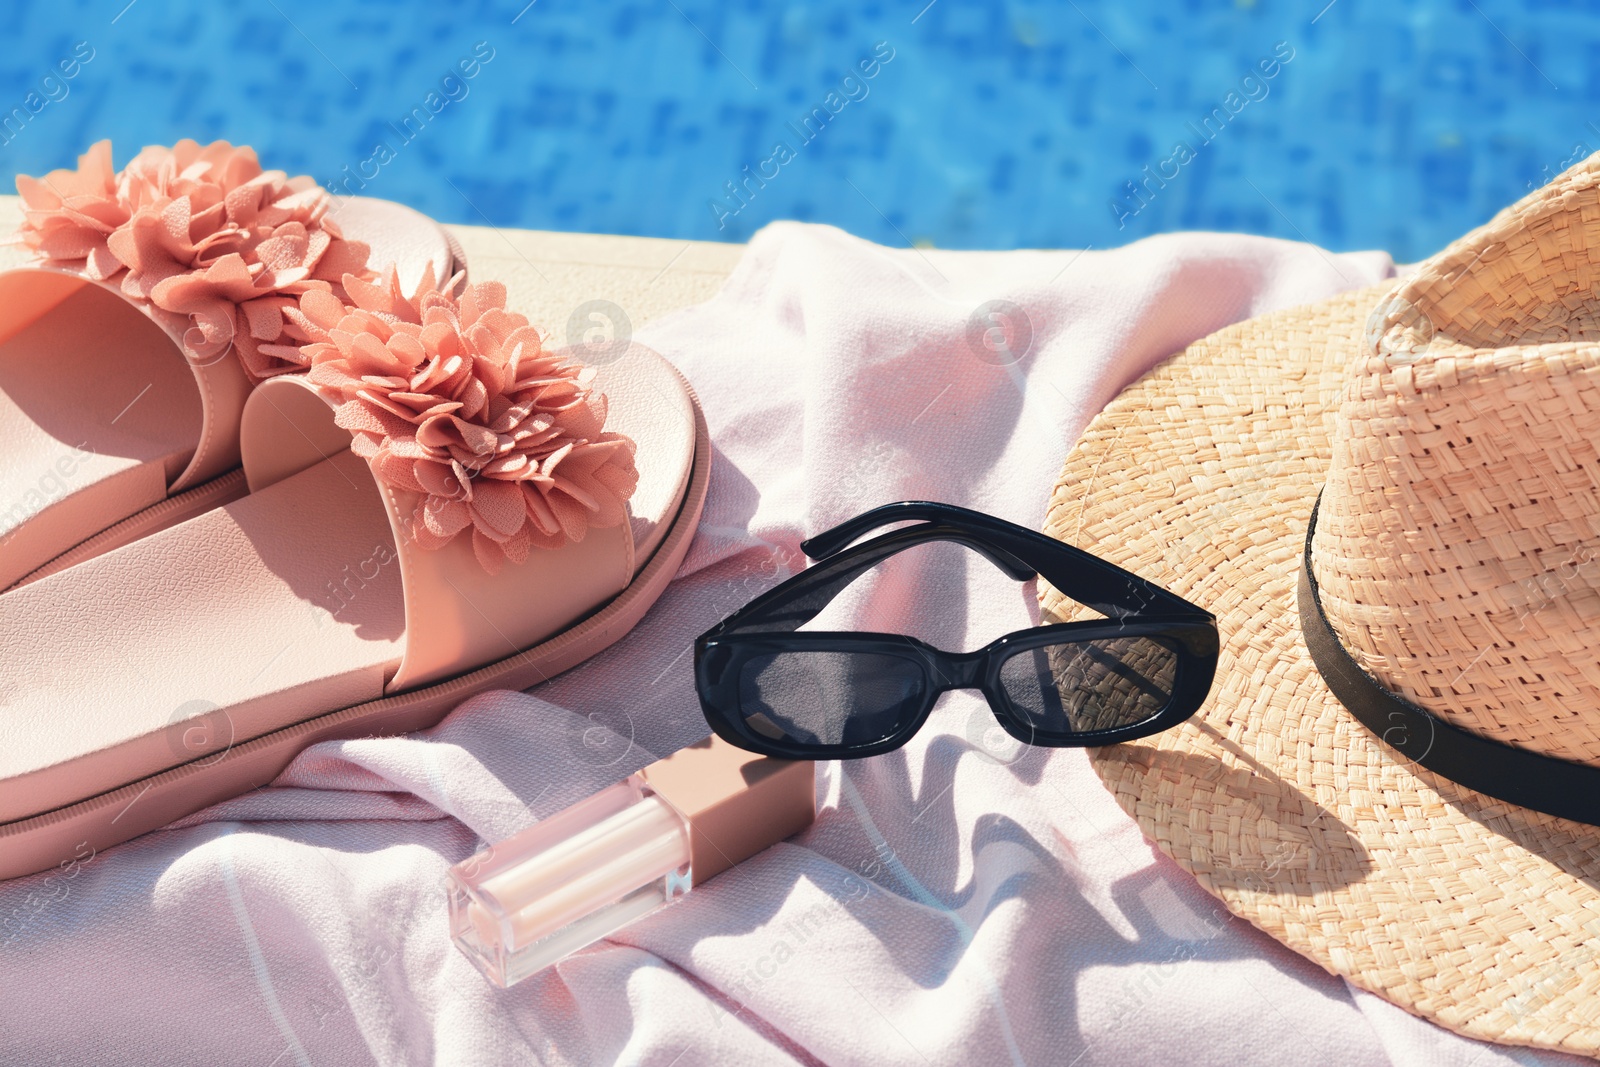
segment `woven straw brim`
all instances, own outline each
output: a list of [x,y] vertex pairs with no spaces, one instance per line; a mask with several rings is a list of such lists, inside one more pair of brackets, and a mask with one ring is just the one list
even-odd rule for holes
[[[1593,1054],[1600,1052],[1600,830],[1497,802],[1410,764],[1365,729],[1330,695],[1299,635],[1296,590],[1308,520],[1329,464],[1333,418],[1345,386],[1345,368],[1384,289],[1372,289],[1240,324],[1200,341],[1127,389],[1098,416],[1069,457],[1049,509],[1045,531],[1158,582],[1216,614],[1222,645],[1213,693],[1191,722],[1146,740],[1096,750],[1093,765],[1117,799],[1153,841],[1234,912],[1324,968],[1467,1037]],[[1044,612],[1052,621],[1088,617],[1091,613],[1045,589]]]

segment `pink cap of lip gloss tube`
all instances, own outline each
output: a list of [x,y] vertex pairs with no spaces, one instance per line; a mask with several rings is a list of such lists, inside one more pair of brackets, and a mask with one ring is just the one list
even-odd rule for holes
[[777,760],[747,752],[713,736],[683,749],[452,867],[447,876],[452,939],[496,985],[508,986],[662,906],[719,873],[810,825],[816,814],[812,763]]
[[691,885],[697,885],[811,824],[815,816],[814,765],[808,761],[786,761],[763,757],[736,747],[712,735],[639,771],[648,786],[688,822],[691,863]]

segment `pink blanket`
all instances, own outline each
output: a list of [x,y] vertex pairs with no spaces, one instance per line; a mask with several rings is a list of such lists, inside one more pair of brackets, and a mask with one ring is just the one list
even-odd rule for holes
[[[1448,1064],[1555,1063],[1563,1058],[1466,1042],[1351,988],[1231,916],[1150,845],[1099,784],[1082,752],[1016,748],[973,694],[948,694],[923,733],[902,751],[869,761],[818,766],[820,813],[815,828],[699,888],[686,900],[507,992],[491,988],[448,942],[440,879],[447,865],[706,733],[692,688],[690,643],[697,633],[802,563],[799,540],[880,502],[921,497],[969,505],[1036,528],[1065,453],[1097,409],[1157,360],[1227,323],[1386,278],[1394,269],[1385,254],[1333,255],[1307,245],[1214,233],[1151,238],[1115,251],[955,253],[884,249],[822,227],[780,224],[762,231],[718,298],[651,325],[639,338],[680,365],[702,398],[717,450],[710,502],[684,571],[639,629],[606,654],[530,693],[479,696],[422,736],[318,745],[270,787],[98,856],[44,890],[38,877],[0,884],[0,1064],[766,1064]],[[1033,595],[961,548],[925,546],[854,585],[827,613],[833,625],[910,633],[950,649],[972,648],[1038,617]]]

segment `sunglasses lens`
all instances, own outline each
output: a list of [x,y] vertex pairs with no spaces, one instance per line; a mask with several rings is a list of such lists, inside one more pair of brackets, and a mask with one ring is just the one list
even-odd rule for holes
[[910,660],[883,654],[828,651],[793,651],[752,656],[743,663],[739,678],[739,713],[755,736],[792,743],[822,746],[866,746],[889,737],[915,718],[923,703],[924,681],[921,666]]
[[1143,637],[1120,637],[1043,646],[1021,651],[1002,662],[999,681],[1012,705],[1042,735],[1084,734],[1136,725],[1153,719],[1170,704],[1177,671],[1177,653],[1159,642]]

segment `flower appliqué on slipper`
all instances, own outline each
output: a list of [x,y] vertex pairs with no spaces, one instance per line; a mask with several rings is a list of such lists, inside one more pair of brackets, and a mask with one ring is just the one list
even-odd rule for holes
[[311,381],[336,403],[336,423],[353,433],[353,451],[367,459],[377,479],[389,487],[422,495],[407,526],[419,547],[436,550],[469,531],[477,560],[491,575],[526,558],[532,548],[555,548],[583,538],[589,529],[615,527],[627,521],[627,502],[639,482],[632,439],[605,429],[607,398],[590,387],[596,371],[544,349],[542,337],[525,316],[505,310],[506,287],[494,282],[471,285],[456,299],[454,280],[441,292],[428,269],[415,295],[405,296],[391,268],[375,284],[350,274],[341,279],[349,304],[321,289],[302,294],[297,319],[312,339],[302,350]]
[[16,185],[25,205],[24,220],[15,238],[48,264],[74,268],[93,281],[118,281],[123,295],[190,320],[185,345],[195,359],[223,356],[231,345],[252,381],[303,368],[299,347],[311,339],[294,313],[297,299],[312,290],[342,296],[341,279],[347,275],[370,280],[367,244],[345,239],[330,214],[331,196],[307,176],[288,178],[283,171],[263,171],[252,148],[219,141],[203,146],[187,138],[171,147],[147,146],[122,171],[113,171],[110,141],[100,141],[80,158],[77,170],[54,170],[40,179],[19,174]]

